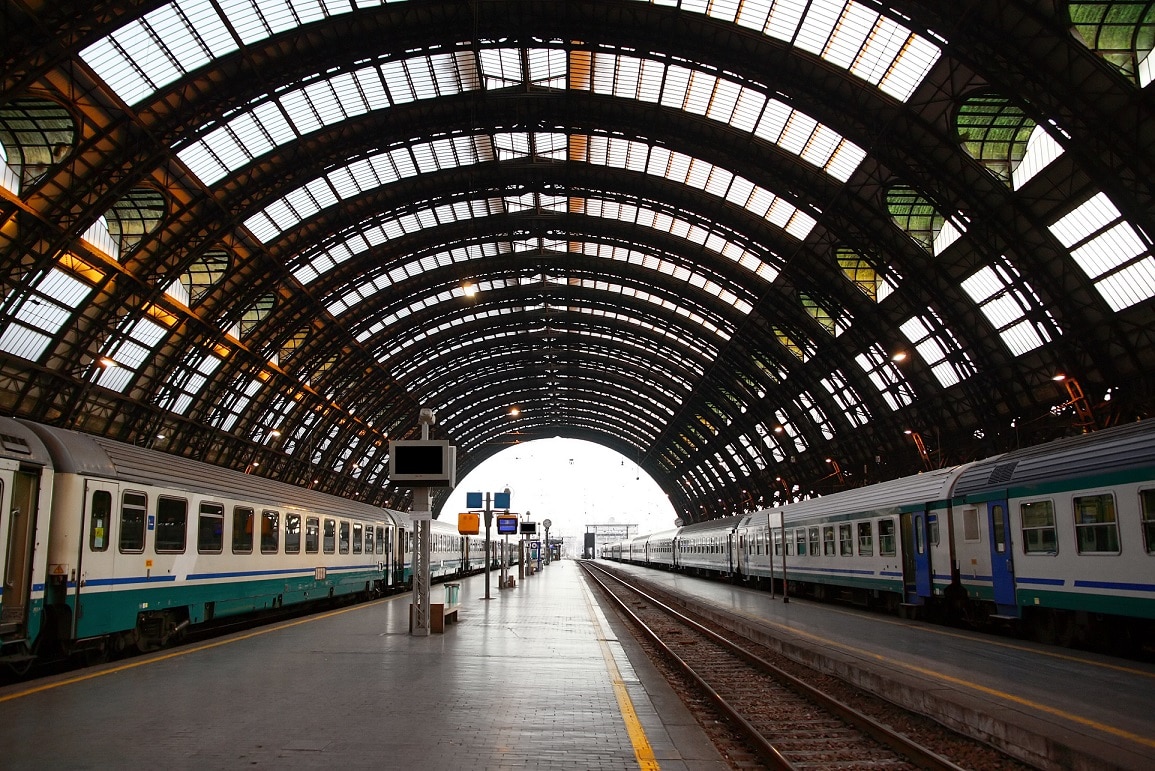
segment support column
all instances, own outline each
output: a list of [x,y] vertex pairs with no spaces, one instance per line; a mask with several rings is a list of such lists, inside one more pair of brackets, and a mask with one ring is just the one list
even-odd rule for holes
[[413,611],[414,615],[412,634],[419,636],[428,636],[431,632],[431,612],[430,603],[431,581],[431,496],[429,488],[413,488],[413,508],[411,513],[414,529]]

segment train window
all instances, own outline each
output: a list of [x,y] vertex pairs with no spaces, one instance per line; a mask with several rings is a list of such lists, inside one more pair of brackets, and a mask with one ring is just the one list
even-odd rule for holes
[[979,527],[977,509],[973,508],[967,508],[962,511],[963,527],[963,539],[967,542],[977,542],[981,541],[981,531]]
[[893,519],[883,519],[879,521],[879,556],[896,556],[895,531],[895,524]]
[[851,524],[841,524],[839,527],[839,550],[840,556],[853,556],[853,536]]
[[332,519],[325,519],[322,546],[324,553],[330,554],[335,552],[336,540],[336,522]]
[[254,509],[247,507],[234,507],[233,516],[232,547],[233,553],[240,553],[247,554],[252,552],[253,544],[253,533],[255,514]]
[[377,529],[376,542],[376,553],[379,555],[384,554],[385,548],[385,527],[380,525]]
[[782,556],[782,534],[778,531],[773,532],[774,552],[774,556]]
[[108,549],[111,520],[112,499],[111,492],[104,490],[97,490],[93,492],[90,507],[90,521],[89,546],[91,551],[102,552]]
[[918,554],[924,554],[926,550],[925,520],[924,516],[914,516],[915,530],[915,547]]
[[823,556],[832,556],[836,554],[835,535],[835,531],[833,526],[825,526],[822,528],[823,550]]
[[122,497],[122,505],[119,550],[124,553],[137,553],[142,552],[144,548],[147,501],[145,494],[137,492],[125,492]]
[[221,553],[223,546],[224,505],[217,503],[201,502],[198,515],[197,553]]
[[339,525],[339,552],[342,554],[348,554],[350,551],[350,524],[343,520]]
[[306,520],[306,528],[305,532],[306,540],[306,553],[317,553],[319,550],[319,519],[315,517],[308,517]]
[[363,541],[363,525],[360,523],[354,523],[352,533],[352,553],[357,554],[362,553]]
[[373,554],[374,544],[374,534],[375,528],[371,525],[365,526],[364,554]]
[[810,555],[817,556],[821,554],[820,549],[820,532],[818,527],[811,527],[809,530],[809,537],[808,550]]
[[1004,508],[1001,504],[993,504],[990,508],[991,523],[993,528],[992,539],[996,553],[1003,554],[1006,550],[1006,516]]
[[288,554],[299,554],[301,549],[301,516],[297,514],[287,513],[285,517],[285,552]]
[[1155,489],[1140,491],[1140,499],[1142,524],[1146,553],[1155,555]]
[[261,552],[264,554],[275,554],[279,552],[279,545],[280,537],[279,528],[280,516],[278,511],[274,510],[266,510],[262,512],[261,529]]
[[799,528],[794,531],[795,537],[797,555],[801,556],[805,556],[807,552],[805,528]]
[[1057,554],[1057,532],[1055,523],[1054,506],[1052,500],[1043,500],[1023,503],[1020,507],[1024,553]]
[[932,514],[933,515],[928,515],[927,520],[930,543],[937,547],[940,543],[940,532],[939,517],[938,515]]
[[1113,495],[1108,494],[1075,497],[1073,503],[1075,512],[1076,538],[1079,553],[1118,553],[1120,549],[1115,505]]
[[187,529],[187,500],[162,496],[158,499],[155,538],[155,549],[157,553],[183,553],[186,547]]
[[857,523],[858,541],[858,554],[861,556],[873,556],[874,551],[873,542],[873,522],[869,521]]

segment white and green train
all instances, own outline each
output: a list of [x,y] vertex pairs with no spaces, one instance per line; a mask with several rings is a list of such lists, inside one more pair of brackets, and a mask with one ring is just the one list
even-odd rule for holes
[[978,461],[773,508],[638,537],[608,547],[603,556],[659,567],[714,574],[751,582],[786,581],[790,593],[883,606],[896,611],[982,625],[1000,623],[1022,627],[1044,640],[1125,651],[1155,639],[1155,421],[1144,421],[1072,437]]
[[[19,668],[42,653],[115,652],[131,648],[147,650],[166,645],[191,627],[245,614],[255,614],[319,600],[376,596],[404,588],[410,581],[413,564],[409,515],[99,437],[0,417],[0,662]],[[451,524],[433,521],[434,578],[447,578],[484,569],[484,541],[460,536]]]

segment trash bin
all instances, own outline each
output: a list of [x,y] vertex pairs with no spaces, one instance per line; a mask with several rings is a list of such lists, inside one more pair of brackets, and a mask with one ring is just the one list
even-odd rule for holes
[[454,583],[447,583],[445,586],[445,601],[447,605],[454,605],[459,603],[460,584]]

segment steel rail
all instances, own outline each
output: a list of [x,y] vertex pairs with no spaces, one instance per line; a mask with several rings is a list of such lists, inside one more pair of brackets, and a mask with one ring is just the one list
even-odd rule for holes
[[[670,650],[643,621],[606,587],[593,572],[595,568],[601,574],[613,580],[677,620],[730,651],[764,672],[783,681],[798,692],[921,768],[939,771],[966,771],[962,767],[924,746],[891,729],[860,711],[830,696],[701,624],[646,592],[628,583],[601,566],[581,561],[589,576],[604,587],[617,606],[693,678],[728,715],[735,716],[737,725],[746,733],[758,731],[721,699],[687,663]],[[759,733],[754,742],[760,748],[768,746],[776,757],[781,758],[785,769],[794,767]]]

